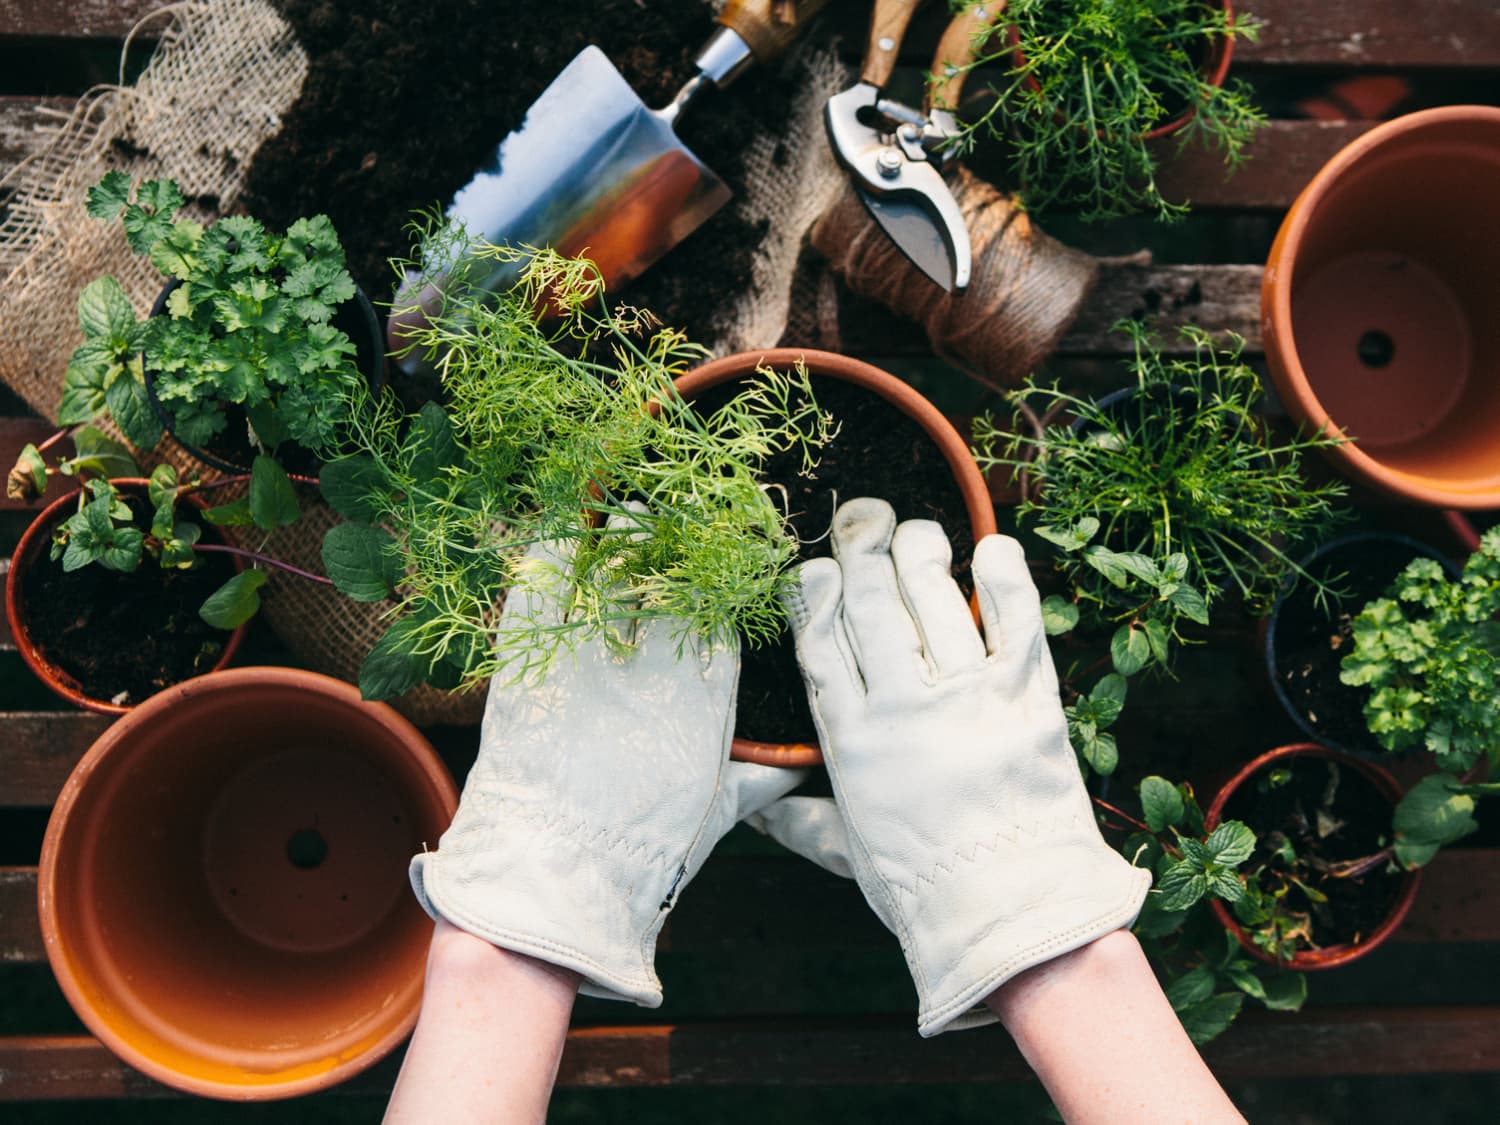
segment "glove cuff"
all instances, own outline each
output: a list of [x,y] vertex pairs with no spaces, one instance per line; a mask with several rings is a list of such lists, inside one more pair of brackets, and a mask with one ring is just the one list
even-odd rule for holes
[[[524,861],[478,870],[463,859],[441,851],[414,856],[409,871],[413,891],[425,911],[436,920],[444,920],[491,943],[575,971],[584,978],[579,990],[582,995],[632,1002],[651,1009],[662,1005],[662,985],[654,969],[656,938],[666,916],[659,893],[649,905],[643,901],[659,880],[644,878],[627,900],[582,857],[554,858],[545,868]],[[564,879],[546,869],[559,864],[568,868]]]
[[[998,873],[996,878],[967,888],[969,926],[956,919],[943,920],[928,915],[910,943],[903,942],[919,995],[918,1031],[923,1037],[997,1022],[983,1000],[1018,973],[1084,946],[1106,934],[1133,924],[1151,887],[1151,872],[1134,866],[1098,840],[1085,856],[1071,857],[1078,862],[1056,863],[1056,856],[1033,855],[1015,858],[1032,869],[1024,885],[1017,887],[1014,872]],[[1069,887],[1089,888],[1085,895],[1070,896],[1060,890]],[[988,891],[989,902],[979,896]]]

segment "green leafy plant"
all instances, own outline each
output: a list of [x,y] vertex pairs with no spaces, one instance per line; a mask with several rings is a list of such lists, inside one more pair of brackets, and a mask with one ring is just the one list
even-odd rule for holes
[[1121,849],[1134,865],[1151,868],[1156,881],[1133,930],[1163,977],[1168,998],[1194,1043],[1201,1045],[1225,1030],[1238,1015],[1247,996],[1274,1010],[1298,1010],[1306,997],[1306,977],[1249,958],[1236,939],[1219,925],[1207,904],[1215,899],[1235,907],[1258,893],[1253,877],[1240,870],[1255,852],[1256,834],[1241,821],[1225,821],[1206,833],[1203,814],[1190,785],[1148,775],[1137,788],[1142,814],[1136,818],[1105,802],[1098,802],[1130,832]]
[[144,451],[156,445],[162,429],[145,383],[145,369],[153,372],[155,397],[170,416],[175,434],[189,445],[202,446],[229,426],[228,407],[243,409],[252,447],[267,453],[289,440],[315,451],[331,445],[346,414],[349,383],[359,381],[353,342],[330,322],[337,307],[356,294],[335,230],[325,215],[296,221],[284,235],[273,234],[252,218],[233,215],[208,226],[175,216],[186,200],[171,180],[147,180],[134,192],[128,175],[113,170],[88,192],[88,211],[99,219],[120,219],[130,248],[147,258],[174,285],[164,315],[140,322],[117,279],[107,276],[90,283],[79,296],[79,318],[85,341],[69,359],[58,417],[64,426],[89,422],[107,410],[130,442]]
[[1500,528],[1488,530],[1458,579],[1450,579],[1434,559],[1416,559],[1407,566],[1384,595],[1365,605],[1353,622],[1353,648],[1341,663],[1341,681],[1371,690],[1363,710],[1370,733],[1389,751],[1430,750],[1441,773],[1423,779],[1406,794],[1395,812],[1396,856],[1407,866],[1422,866],[1442,847],[1477,829],[1473,815],[1474,799],[1500,791],[1500,784],[1476,782],[1472,775],[1480,765],[1500,763],[1500,595]]
[[1255,412],[1261,396],[1260,378],[1241,359],[1239,342],[1222,352],[1196,327],[1181,330],[1193,353],[1176,359],[1163,355],[1142,325],[1128,321],[1115,326],[1134,340],[1131,393],[1124,398],[1091,400],[1031,380],[1008,396],[1015,407],[1037,399],[1044,410],[1073,415],[1035,436],[1019,425],[1004,427],[988,414],[975,421],[975,456],[982,468],[1030,469],[1039,488],[1017,508],[1018,520],[1051,545],[1067,592],[1044,598],[1043,615],[1049,634],[1107,634],[1106,655],[1060,663],[1073,743],[1087,767],[1100,774],[1113,773],[1118,753],[1108,729],[1124,705],[1125,679],[1148,669],[1166,669],[1187,628],[1208,624],[1213,607],[1225,593],[1236,593],[1253,612],[1265,612],[1286,575],[1299,572],[1293,556],[1298,542],[1319,538],[1337,523],[1346,486],[1338,482],[1314,485],[1304,480],[1299,461],[1304,453],[1331,443],[1327,437],[1279,439]]
[[[1186,214],[1187,204],[1167,201],[1158,189],[1152,132],[1187,114],[1180,143],[1200,142],[1220,149],[1229,168],[1242,162],[1245,144],[1265,119],[1241,80],[1214,86],[1203,62],[1229,39],[1255,39],[1259,25],[1243,16],[1231,19],[1220,5],[1198,0],[1009,0],[995,20],[996,33],[979,51],[971,68],[1005,66],[1004,78],[992,85],[993,101],[982,114],[962,123],[956,149],[966,151],[983,135],[1004,136],[1028,203],[1038,210],[1056,206],[1079,208],[1084,219],[1102,219],[1145,209],[1166,220]],[[954,0],[954,8],[973,7],[973,0]]]
[[[780,510],[755,477],[765,458],[775,451],[800,448],[808,468],[829,428],[805,376],[767,372],[714,414],[702,417],[677,395],[671,379],[704,353],[639,310],[605,308],[600,274],[589,262],[481,243],[469,243],[469,259],[484,272],[502,263],[520,267],[520,282],[497,299],[461,275],[445,278],[441,309],[427,309],[406,339],[424,352],[441,377],[443,399],[410,416],[389,400],[353,411],[351,452],[326,464],[319,482],[328,502],[351,522],[332,528],[323,542],[324,567],[341,592],[359,601],[395,598],[391,625],[366,658],[359,681],[366,698],[385,698],[424,681],[446,686],[472,683],[505,669],[516,674],[543,668],[558,650],[585,633],[619,640],[632,620],[672,618],[681,630],[760,643],[777,632],[781,611],[777,595],[797,548]],[[503,596],[556,581],[558,566],[526,559],[525,549],[538,542],[560,543],[572,560],[568,610],[561,625],[523,624],[499,653],[493,644]],[[428,229],[418,261],[450,261],[436,241],[464,238],[462,231]]]

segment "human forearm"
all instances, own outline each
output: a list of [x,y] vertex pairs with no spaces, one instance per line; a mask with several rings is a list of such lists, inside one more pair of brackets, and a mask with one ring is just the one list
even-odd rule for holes
[[388,1125],[439,1120],[510,1125],[544,1121],[580,979],[575,973],[495,946],[447,923],[438,922],[429,954],[422,1011],[384,1119]]
[[1166,999],[1135,937],[1120,929],[1082,947],[1017,975],[990,995],[986,1002],[1009,1031],[1069,1125],[1168,1125],[1174,1121],[1198,1125],[1244,1121],[1199,1056]]

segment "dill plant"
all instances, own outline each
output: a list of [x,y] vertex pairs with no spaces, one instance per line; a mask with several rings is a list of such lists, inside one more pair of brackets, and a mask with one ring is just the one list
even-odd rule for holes
[[[1203,61],[1232,38],[1255,39],[1258,23],[1243,16],[1230,19],[1221,5],[1198,0],[1009,0],[971,67],[1005,66],[1004,75],[990,85],[994,100],[981,115],[961,123],[956,149],[966,151],[983,135],[1004,137],[1028,204],[1038,210],[1056,207],[1076,208],[1089,221],[1147,210],[1168,221],[1185,215],[1188,205],[1164,199],[1156,182],[1156,157],[1147,135],[1191,110],[1191,116],[1177,134],[1181,146],[1195,141],[1220,150],[1229,169],[1243,161],[1245,144],[1265,119],[1242,80],[1215,86],[1204,72]],[[974,0],[953,0],[957,10],[972,6]]]
[[[516,287],[496,298],[462,273],[444,278],[438,308],[426,308],[405,341],[425,354],[440,376],[443,398],[408,416],[390,397],[359,403],[351,413],[349,452],[326,465],[320,483],[326,499],[351,522],[330,529],[322,550],[329,577],[349,596],[370,602],[395,594],[392,623],[364,662],[359,684],[366,698],[387,698],[425,680],[443,686],[469,685],[500,672],[521,675],[544,669],[559,651],[586,634],[624,645],[632,621],[672,619],[680,635],[701,632],[724,644],[737,635],[753,645],[771,640],[780,629],[779,593],[798,548],[780,511],[756,478],[771,453],[798,448],[809,471],[831,423],[813,402],[807,373],[766,372],[713,414],[703,418],[678,396],[671,380],[706,353],[640,309],[605,307],[602,278],[592,264],[546,251],[468,243],[475,274],[506,264],[520,269]],[[495,630],[505,593],[551,587],[561,571],[569,574],[566,614],[560,623],[520,622],[502,651],[495,648]],[[526,558],[527,547],[545,541],[562,545],[558,562]],[[432,241],[463,237],[452,230],[428,232],[426,262],[450,260]]]

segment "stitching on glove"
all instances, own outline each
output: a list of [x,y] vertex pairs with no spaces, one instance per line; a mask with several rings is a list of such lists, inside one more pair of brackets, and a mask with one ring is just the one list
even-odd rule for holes
[[509,824],[519,822],[574,842],[582,853],[622,853],[658,871],[674,861],[663,850],[612,832],[605,828],[595,828],[587,822],[567,815],[559,810],[548,812],[535,805],[501,801],[494,820],[463,829],[456,833],[451,849],[460,859],[469,859],[475,851],[488,850],[509,835]]
[[1029,826],[1020,825],[999,831],[987,841],[979,840],[970,845],[967,852],[959,851],[952,853],[950,862],[937,861],[925,871],[913,873],[913,883],[892,878],[890,882],[909,897],[917,897],[920,883],[932,887],[938,885],[941,876],[952,876],[959,866],[959,861],[968,864],[976,863],[982,850],[995,857],[1007,850],[1035,850],[1023,847],[1027,843],[1043,836],[1053,837],[1078,826],[1080,816],[1076,810],[1072,815],[1056,817],[1048,821],[1034,823]]

